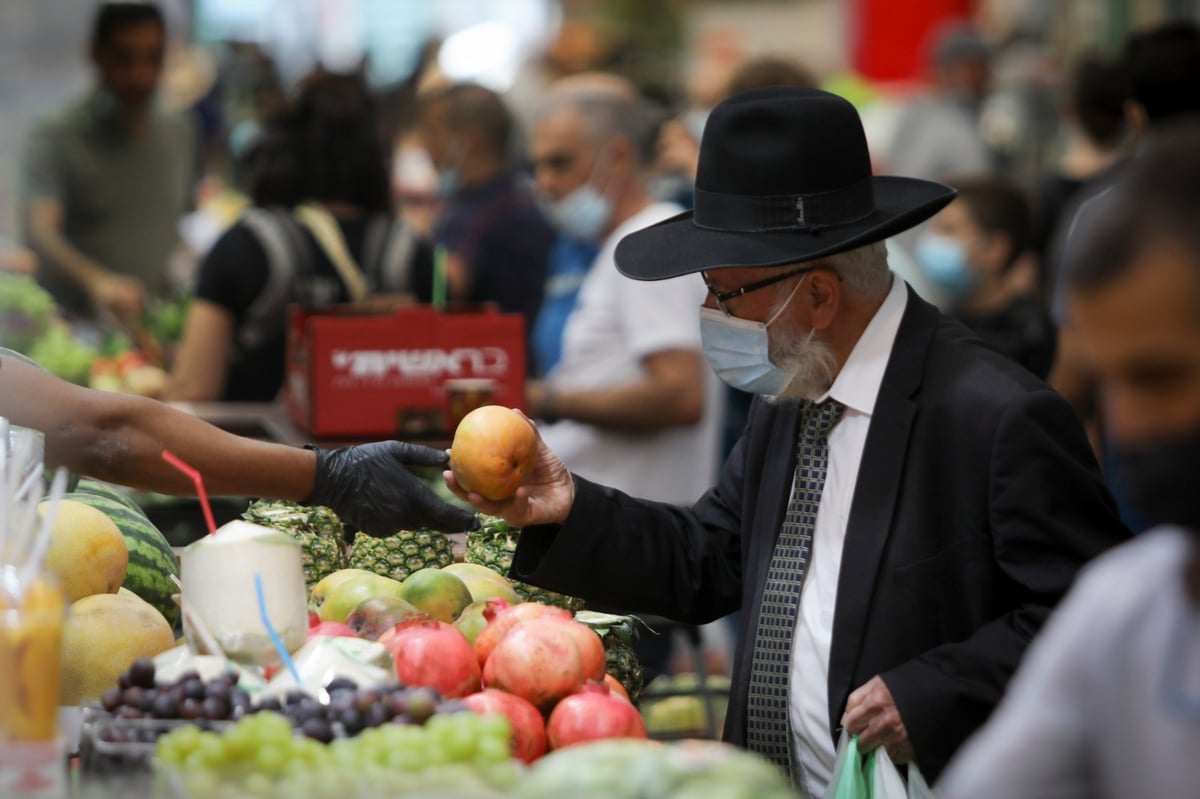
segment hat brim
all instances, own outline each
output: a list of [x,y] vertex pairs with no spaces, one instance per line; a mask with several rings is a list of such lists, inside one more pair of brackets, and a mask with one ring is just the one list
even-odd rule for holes
[[691,210],[625,236],[616,246],[615,259],[619,271],[630,278],[648,281],[666,279],[700,271],[722,268],[775,266],[819,259],[890,237],[921,223],[946,206],[957,194],[954,189],[936,182],[897,176],[872,177],[876,211],[870,215],[853,223],[811,232],[802,231],[734,232],[702,228],[693,224]]

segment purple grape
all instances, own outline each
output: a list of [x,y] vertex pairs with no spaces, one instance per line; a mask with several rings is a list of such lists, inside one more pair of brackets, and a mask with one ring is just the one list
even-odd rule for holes
[[180,703],[170,692],[162,691],[155,697],[151,711],[152,715],[156,718],[163,719],[172,719],[177,717],[180,709]]
[[301,728],[305,736],[324,743],[330,743],[333,739],[333,733],[331,725],[325,719],[319,718],[312,718],[305,720]]
[[114,712],[121,705],[123,694],[122,690],[118,688],[111,688],[102,694],[100,701],[103,708],[110,713]]
[[144,657],[138,657],[130,666],[128,670],[130,685],[148,689],[153,688],[155,684],[155,665],[151,659]]

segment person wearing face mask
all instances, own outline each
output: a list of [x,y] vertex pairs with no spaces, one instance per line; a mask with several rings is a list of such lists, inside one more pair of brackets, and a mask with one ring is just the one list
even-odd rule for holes
[[167,265],[178,242],[177,223],[188,208],[196,176],[194,132],[187,118],[156,109],[155,96],[162,73],[167,31],[159,5],[141,0],[107,0],[97,5],[92,25],[91,56],[98,83],[84,99],[38,123],[29,134],[22,164],[19,213],[24,238],[39,259],[37,278],[63,308],[76,318],[93,319],[104,313],[129,327],[138,329],[146,300],[168,294]]
[[513,117],[498,94],[476,84],[460,83],[436,90],[422,98],[417,134],[438,172],[438,189],[444,204],[434,226],[434,240],[446,250],[447,290],[448,299],[474,303],[495,302],[503,312],[520,313],[526,318],[526,330],[531,332],[542,300],[547,258],[554,241],[554,231],[542,214],[529,187],[513,170],[509,153],[515,135]]
[[1087,797],[1094,799],[1139,796],[1173,799],[1195,796],[1200,782],[1200,569],[1200,331],[1200,150],[1200,128],[1194,122],[1153,141],[1098,204],[1066,264],[1067,316],[1101,388],[1101,409],[1133,506],[1156,526],[1087,567],[1035,642],[998,711],[953,764],[940,787],[948,799]]
[[446,471],[447,483],[459,496],[523,529],[511,572],[520,579],[587,599],[694,623],[742,610],[724,738],[772,759],[807,796],[822,796],[830,781],[840,734],[858,735],[862,750],[884,747],[897,764],[915,763],[934,780],[965,739],[987,719],[1039,627],[1087,560],[1127,538],[1078,421],[1060,396],[918,296],[888,268],[885,239],[930,217],[953,199],[951,187],[910,177],[873,176],[861,120],[848,101],[817,89],[778,87],[737,94],[715,107],[703,134],[694,209],[625,236],[615,248],[616,267],[651,291],[686,290],[699,272],[709,288],[700,315],[704,355],[725,381],[756,393],[747,425],[714,486],[688,508],[641,500],[572,472],[543,436],[533,473],[511,498],[494,502],[463,490]]
[[1030,228],[1029,204],[1021,190],[1003,178],[983,177],[948,181],[958,192],[954,201],[936,215],[917,241],[915,251],[918,266],[927,280],[942,292],[948,301],[948,311],[994,347],[1044,380],[1048,376],[1054,357],[1056,332],[1042,303],[1022,289],[1014,280],[1017,263],[1028,257],[1027,246]]
[[654,129],[653,112],[635,97],[583,83],[554,90],[534,125],[530,149],[537,185],[549,217],[563,236],[595,244],[599,248],[564,327],[561,358],[544,379],[527,383],[528,415],[543,420],[542,433],[574,471],[638,496],[678,504],[695,502],[716,475],[720,421],[723,405],[719,383],[705,366],[695,311],[705,292],[698,278],[646,292],[643,286],[617,272],[612,251],[623,236],[680,212],[679,206],[653,201],[645,189],[645,177]]

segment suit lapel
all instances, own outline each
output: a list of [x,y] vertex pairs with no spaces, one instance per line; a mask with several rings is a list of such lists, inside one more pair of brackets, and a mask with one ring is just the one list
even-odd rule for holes
[[839,577],[829,667],[829,705],[832,733],[836,742],[842,709],[850,692],[855,688],[856,669],[877,574],[890,530],[904,467],[912,424],[918,409],[913,397],[920,385],[927,350],[938,320],[938,312],[909,290],[908,304],[886,369],[868,431],[847,526]]

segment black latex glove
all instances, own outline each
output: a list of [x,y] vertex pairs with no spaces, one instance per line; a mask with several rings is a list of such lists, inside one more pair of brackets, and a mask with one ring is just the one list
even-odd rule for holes
[[478,525],[473,513],[450,505],[436,495],[405,466],[443,467],[449,459],[446,451],[398,441],[386,441],[327,450],[308,445],[317,455],[316,475],[312,492],[302,504],[328,506],[344,521],[347,538],[359,530],[376,537],[388,536],[402,529],[431,528],[447,532],[474,529]]

